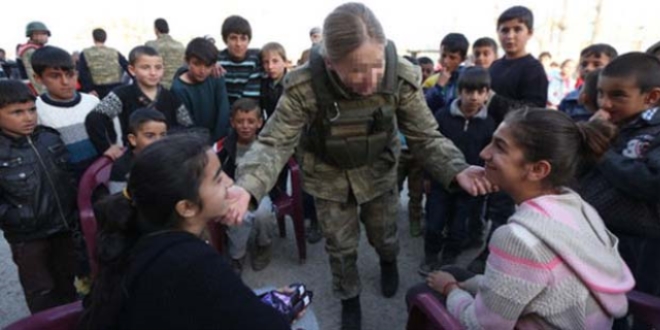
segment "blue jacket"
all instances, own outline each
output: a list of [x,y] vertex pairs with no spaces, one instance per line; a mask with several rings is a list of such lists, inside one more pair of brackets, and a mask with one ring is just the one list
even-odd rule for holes
[[442,87],[436,84],[432,87],[425,91],[425,95],[427,104],[434,114],[435,113],[450,105],[453,100],[458,98],[458,79],[464,68],[462,66],[452,73],[450,78],[446,85]]
[[578,122],[583,121],[587,121],[593,114],[585,108],[578,102],[580,91],[581,90],[577,89],[568,94],[561,102],[558,107],[558,110],[563,112],[569,115],[574,121]]

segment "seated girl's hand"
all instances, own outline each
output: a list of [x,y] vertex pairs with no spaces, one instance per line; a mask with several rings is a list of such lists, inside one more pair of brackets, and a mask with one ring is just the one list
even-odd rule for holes
[[449,273],[442,271],[437,271],[430,273],[426,280],[427,285],[436,291],[446,296],[447,296],[451,289],[458,287],[458,283],[453,275]]

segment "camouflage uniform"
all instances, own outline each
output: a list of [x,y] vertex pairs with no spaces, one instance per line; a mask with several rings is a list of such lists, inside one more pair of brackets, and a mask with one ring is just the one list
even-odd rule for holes
[[[364,109],[377,107],[393,109],[392,125],[388,125],[386,147],[378,150],[376,156],[367,164],[349,169],[330,164],[325,154],[311,150],[310,144],[302,142],[299,149],[304,190],[315,197],[318,217],[325,239],[333,276],[333,290],[340,299],[348,299],[357,296],[360,291],[360,283],[356,264],[359,235],[358,217],[364,223],[370,244],[375,247],[382,261],[388,262],[395,261],[398,253],[398,241],[396,227],[398,202],[397,181],[397,160],[400,150],[399,131],[405,136],[413,155],[422,161],[425,168],[435,179],[449,186],[456,175],[467,167],[463,155],[452,143],[438,132],[436,122],[427,106],[420,85],[422,71],[401,58],[390,70],[390,61],[388,56],[386,76],[392,77],[394,87],[388,90],[384,88],[370,97],[357,97],[344,89],[340,81],[329,71],[324,71],[330,86],[337,96],[337,118],[355,116]],[[237,175],[237,184],[245,188],[256,200],[260,200],[274,185],[283,167],[303,136],[305,141],[310,138],[309,129],[316,119],[319,111],[317,95],[314,91],[312,76],[313,66],[309,63],[287,74],[284,80],[285,89],[274,114],[261,132],[257,141],[239,163]],[[345,161],[352,162],[356,155],[348,154]]]
[[174,40],[169,34],[161,34],[157,39],[146,43],[146,45],[157,50],[163,59],[164,67],[164,75],[160,83],[168,89],[170,88],[175,75],[177,71],[185,62],[185,48],[183,44]]
[[82,91],[87,93],[95,90],[100,98],[103,98],[109,91],[122,83],[122,76],[124,68],[127,64],[125,59],[116,49],[104,46],[95,46],[84,49],[81,54],[78,71],[81,83]]
[[18,55],[25,69],[26,77],[29,81],[38,95],[40,95],[46,92],[46,88],[42,84],[38,83],[34,77],[34,73],[33,68],[31,62],[31,57],[35,51],[44,46],[28,42],[28,43],[21,45],[18,50]]

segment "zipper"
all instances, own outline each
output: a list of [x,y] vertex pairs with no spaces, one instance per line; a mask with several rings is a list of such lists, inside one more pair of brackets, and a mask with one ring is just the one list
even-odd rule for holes
[[463,128],[464,132],[467,132],[469,124],[470,119],[469,121],[469,119],[465,119],[464,123],[464,127]]
[[70,229],[65,216],[62,208],[61,201],[57,192],[55,185],[50,176],[47,168],[41,156],[33,142],[30,136],[26,136],[29,144],[35,153],[43,169],[47,179],[52,189],[55,197],[59,212],[66,229]]

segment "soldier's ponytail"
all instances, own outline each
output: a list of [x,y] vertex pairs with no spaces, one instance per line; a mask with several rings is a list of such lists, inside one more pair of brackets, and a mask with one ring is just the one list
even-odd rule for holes
[[321,43],[321,53],[331,61],[336,62],[341,60],[345,56],[354,50],[358,48],[364,43],[370,40],[385,45],[387,41],[382,26],[372,11],[362,3],[347,3],[338,7],[325,18],[323,29],[323,39]]

